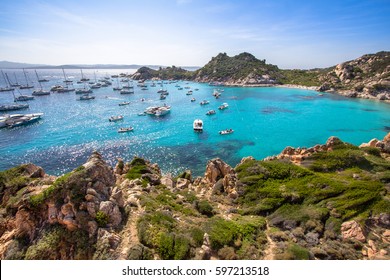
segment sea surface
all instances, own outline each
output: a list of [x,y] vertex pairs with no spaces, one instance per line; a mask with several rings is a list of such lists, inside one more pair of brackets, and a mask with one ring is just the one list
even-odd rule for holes
[[[149,90],[143,90],[134,82],[135,94],[122,95],[111,87],[96,89],[93,94],[97,98],[89,101],[78,101],[75,93],[52,93],[48,96],[36,96],[34,100],[28,102],[31,108],[11,113],[44,113],[43,118],[37,123],[27,126],[0,130],[0,171],[23,163],[32,162],[43,167],[47,173],[55,175],[63,174],[83,164],[94,150],[100,152],[107,161],[114,166],[118,157],[128,161],[135,156],[140,156],[158,164],[164,173],[176,174],[186,169],[191,169],[194,175],[203,175],[208,160],[218,157],[233,166],[240,162],[242,157],[251,156],[259,159],[280,153],[286,146],[301,147],[308,147],[324,143],[331,136],[336,136],[347,142],[358,145],[373,138],[382,139],[390,130],[390,104],[367,100],[349,99],[336,95],[326,93],[321,96],[316,91],[285,88],[261,88],[219,87],[223,92],[218,100],[211,95],[216,87],[207,84],[182,81],[171,83],[164,81],[163,87],[170,92],[166,100],[160,100],[157,92],[162,86],[150,87],[151,82],[146,82]],[[41,84],[47,89],[56,84],[63,84],[64,77],[61,70],[37,70],[39,78],[46,78],[51,81]],[[160,118],[137,115],[148,107],[165,103],[172,106],[170,114]],[[84,75],[94,81],[108,75],[134,72],[134,70],[83,70]],[[22,70],[5,70],[12,82],[27,83]],[[204,123],[204,133],[194,133],[192,126],[194,119],[202,119]],[[13,102],[13,92],[0,92],[0,104]],[[75,81],[81,78],[80,70],[68,70],[65,76]],[[34,70],[27,70],[27,80],[39,87]],[[123,115],[125,120],[115,123],[109,121],[109,116]],[[135,131],[127,133],[117,133],[118,128],[133,126]],[[233,134],[221,135],[217,132],[230,128],[234,130]],[[230,106],[221,112],[218,108],[224,101]],[[33,90],[18,90],[15,94],[31,94]],[[206,112],[212,109],[217,111],[216,115],[206,116]],[[130,105],[119,107],[118,103],[130,100]],[[203,100],[211,101],[208,105],[201,106],[199,102]],[[175,84],[190,88],[179,91]],[[0,87],[4,85],[4,81],[0,74]],[[193,95],[185,95],[189,89],[193,90]],[[82,87],[82,85],[74,83],[74,87]],[[112,79],[113,85],[117,83],[117,79]],[[190,102],[192,97],[196,98],[196,102]]]

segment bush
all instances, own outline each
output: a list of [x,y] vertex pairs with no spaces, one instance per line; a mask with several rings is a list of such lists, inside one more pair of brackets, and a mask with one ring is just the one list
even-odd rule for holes
[[209,203],[209,202],[205,200],[201,200],[196,202],[196,209],[203,215],[205,215],[209,217],[213,216],[214,213],[213,208]]
[[380,151],[378,148],[372,147],[366,147],[361,149],[368,154],[378,157],[380,157],[381,156]]
[[363,155],[363,151],[359,150],[343,149],[334,149],[336,150],[325,152],[320,152],[312,155],[311,158],[314,161],[310,167],[310,169],[320,172],[329,172],[354,167],[358,167],[364,169],[371,169],[371,164]]
[[190,230],[190,235],[194,243],[195,248],[196,247],[200,247],[203,243],[204,235],[204,231],[199,228],[195,227]]
[[105,213],[101,211],[98,211],[96,214],[96,215],[95,219],[99,227],[106,227],[107,223],[109,222],[109,218],[108,214]]
[[148,168],[145,160],[141,158],[135,157],[130,164],[130,168],[126,175],[126,178],[130,180],[141,178],[142,174],[150,173],[150,171]]

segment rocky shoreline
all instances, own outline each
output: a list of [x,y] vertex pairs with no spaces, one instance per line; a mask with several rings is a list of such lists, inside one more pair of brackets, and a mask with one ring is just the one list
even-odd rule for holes
[[358,148],[331,136],[325,144],[309,148],[285,148],[278,156],[258,161],[251,157],[245,158],[234,168],[219,159],[213,159],[208,162],[203,177],[193,178],[189,170],[175,177],[169,174],[162,175],[159,167],[141,158],[135,158],[127,164],[120,159],[114,168],[110,167],[98,152],[94,152],[86,163],[69,173],[59,177],[47,175],[42,168],[31,164],[23,165],[0,173],[0,259],[390,259],[390,209],[388,200],[390,195],[390,133],[382,140],[374,139]]

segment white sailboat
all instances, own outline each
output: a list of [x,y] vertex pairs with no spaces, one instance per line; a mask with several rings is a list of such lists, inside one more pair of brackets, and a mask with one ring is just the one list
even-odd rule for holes
[[41,84],[42,79],[40,79],[36,70],[35,71],[35,72],[40,88],[36,90],[33,91],[32,95],[34,96],[38,96],[49,95],[50,93],[50,91],[43,90],[42,84]]

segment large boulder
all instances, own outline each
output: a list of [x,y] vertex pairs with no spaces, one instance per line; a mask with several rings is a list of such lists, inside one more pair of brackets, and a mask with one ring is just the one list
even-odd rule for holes
[[361,242],[365,242],[366,238],[361,227],[357,222],[353,220],[353,221],[344,222],[341,226],[341,233],[343,238],[345,239],[349,239],[356,240]]
[[226,175],[231,174],[235,174],[234,169],[219,158],[217,158],[209,161],[207,164],[205,175],[206,180],[211,183],[214,184],[220,179],[224,178]]

